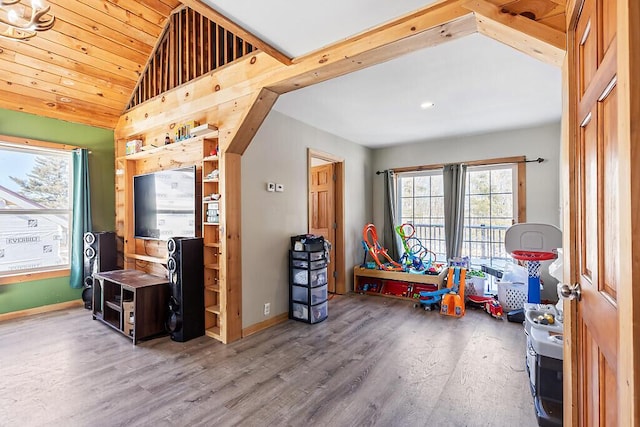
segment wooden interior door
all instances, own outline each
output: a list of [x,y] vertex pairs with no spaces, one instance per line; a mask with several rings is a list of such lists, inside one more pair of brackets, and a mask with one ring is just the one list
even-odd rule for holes
[[620,273],[620,264],[625,258],[619,240],[623,230],[619,181],[630,178],[621,175],[620,164],[625,161],[619,145],[616,22],[616,0],[580,0],[576,2],[569,34],[569,91],[571,99],[570,129],[576,130],[571,133],[569,148],[574,157],[573,172],[573,201],[572,226],[577,239],[568,259],[574,261],[573,274],[581,288],[581,301],[572,304],[566,325],[571,329],[568,334],[573,345],[565,348],[565,383],[572,384],[565,396],[565,425],[596,426],[619,425],[619,386],[620,382],[619,355],[619,335],[620,291],[627,283]]
[[[321,235],[334,245],[336,244],[335,233],[335,168],[333,163],[329,163],[319,166],[311,167],[310,172],[309,217],[309,232],[317,235]],[[334,273],[335,267],[335,250],[330,251],[330,260],[327,271],[328,281],[328,292],[336,293]]]

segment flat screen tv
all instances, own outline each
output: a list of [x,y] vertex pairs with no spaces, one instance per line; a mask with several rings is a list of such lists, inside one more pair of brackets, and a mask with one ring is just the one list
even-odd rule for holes
[[159,171],[147,174],[134,176],[133,180],[134,198],[134,238],[149,239],[166,240],[172,237],[196,237],[196,170],[195,166],[183,168]]

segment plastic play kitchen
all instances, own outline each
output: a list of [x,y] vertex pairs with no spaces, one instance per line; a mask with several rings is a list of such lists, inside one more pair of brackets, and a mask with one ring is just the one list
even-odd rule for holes
[[537,418],[540,426],[561,426],[563,409],[562,381],[563,373],[563,326],[562,299],[556,305],[540,304],[540,261],[556,259],[549,269],[551,275],[560,282],[562,281],[562,238],[561,231],[553,225],[526,223],[514,225],[508,229],[505,236],[505,249],[516,259],[526,261],[528,273],[528,302],[524,304],[524,327],[527,338],[526,363]]

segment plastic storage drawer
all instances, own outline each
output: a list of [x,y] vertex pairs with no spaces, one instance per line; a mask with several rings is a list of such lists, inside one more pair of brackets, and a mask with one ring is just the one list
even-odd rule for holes
[[292,258],[295,260],[314,261],[318,260],[325,259],[325,252],[323,251],[310,252],[300,251],[291,251]]
[[324,239],[322,236],[308,235],[301,235],[297,236],[291,237],[291,246],[293,250],[298,251],[304,251],[311,252],[320,251],[324,250]]
[[305,304],[292,303],[292,318],[303,321],[313,324],[325,320],[328,316],[328,302],[326,301],[320,304],[310,306]]
[[327,266],[327,263],[325,259],[321,259],[314,261],[307,261],[295,259],[291,260],[292,267],[296,268],[311,269],[317,269],[322,268]]
[[324,286],[314,288],[295,286],[291,286],[292,296],[291,294],[292,301],[307,304],[317,304],[326,301],[328,297],[327,285],[322,285]]
[[291,269],[292,277],[292,283],[295,285],[301,285],[315,287],[327,284],[327,271],[326,267],[321,269],[315,270],[299,269],[293,268]]

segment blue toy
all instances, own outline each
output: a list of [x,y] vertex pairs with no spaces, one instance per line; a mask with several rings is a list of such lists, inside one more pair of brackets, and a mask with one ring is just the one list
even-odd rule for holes
[[[459,267],[450,267],[447,282],[447,287],[434,291],[420,291],[419,302],[414,305],[414,307],[422,306],[425,310],[430,311],[436,303],[441,305],[441,314],[451,315],[459,317],[464,315],[464,299],[465,285],[466,269]],[[447,302],[442,301],[447,300]]]

